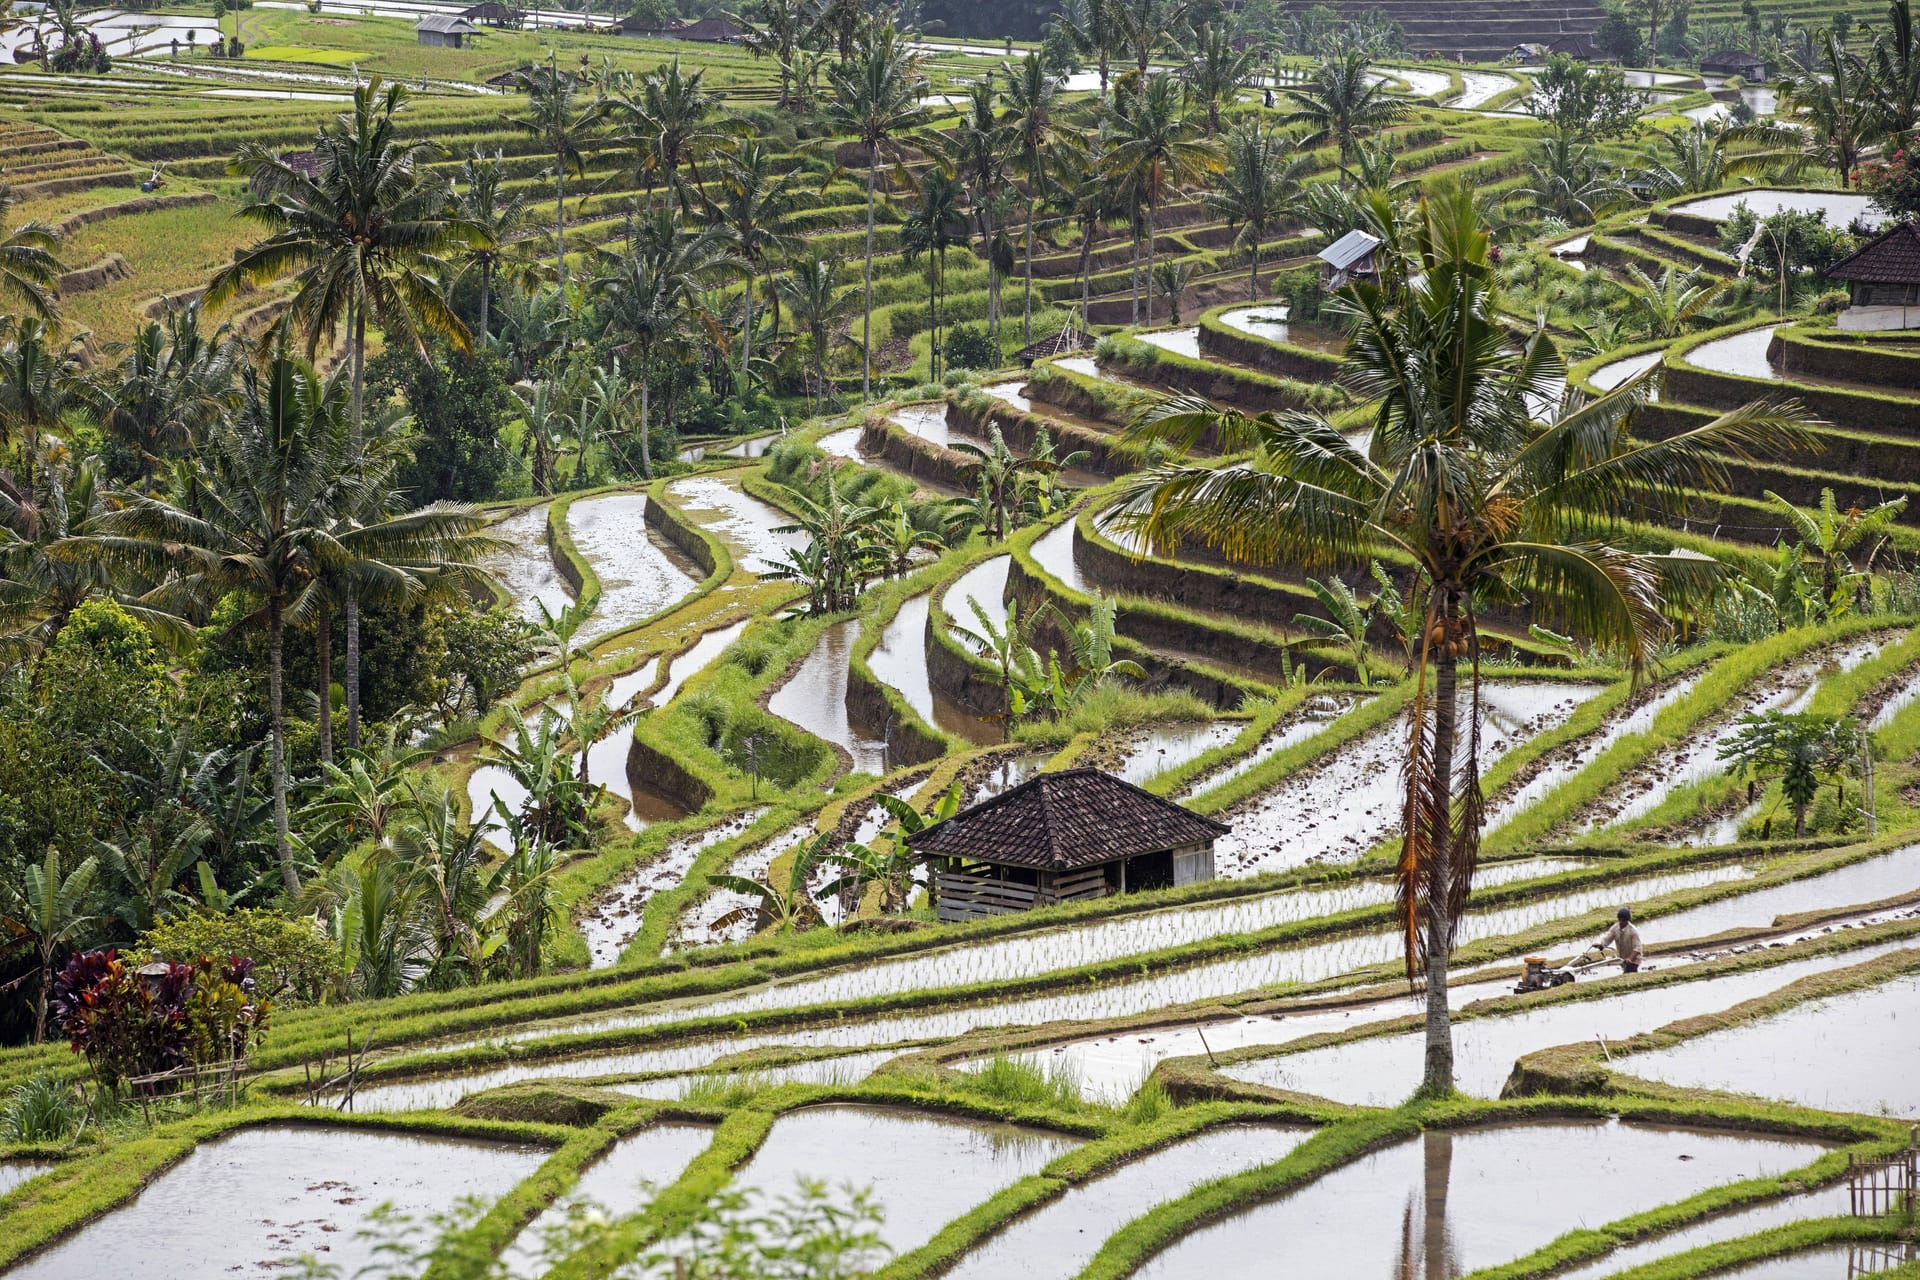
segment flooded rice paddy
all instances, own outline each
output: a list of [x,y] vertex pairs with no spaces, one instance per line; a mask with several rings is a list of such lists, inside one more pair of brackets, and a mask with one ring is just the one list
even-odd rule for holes
[[1598,730],[1543,756],[1520,785],[1502,792],[1489,807],[1484,830],[1492,832],[1515,818],[1560,785],[1568,781],[1624,737],[1649,731],[1658,713],[1690,692],[1700,677],[1696,674],[1678,678],[1612,713]]
[[1920,845],[1909,846],[1815,875],[1661,917],[1653,926],[1664,937],[1678,939],[1708,938],[1736,929],[1764,929],[1773,926],[1779,918],[1807,913],[1826,912],[1920,892]]
[[[755,905],[759,900],[728,889],[715,889],[685,909],[676,925],[670,949],[678,950],[744,940],[756,931],[757,923],[750,911],[744,918],[725,924],[720,922],[736,909]],[[765,880],[775,858],[815,834],[812,823],[802,823],[738,854],[725,870],[726,874],[754,881]]]
[[679,886],[701,852],[746,830],[767,811],[762,807],[736,814],[702,831],[672,839],[657,856],[645,862],[593,900],[586,915],[577,923],[588,944],[591,967],[600,968],[615,964],[640,927],[646,902],[656,893]]
[[549,509],[545,503],[499,520],[487,530],[488,534],[508,545],[488,555],[483,563],[510,598],[522,619],[537,624],[542,620],[541,605],[554,616],[573,603],[573,595],[555,567],[547,540]]
[[920,718],[929,725],[976,743],[998,742],[1003,736],[998,726],[965,710],[932,686],[928,669],[927,650],[931,594],[923,593],[904,600],[866,660],[873,677],[897,691]]
[[146,1280],[198,1280],[228,1272],[283,1269],[304,1254],[316,1254],[348,1276],[375,1260],[375,1243],[357,1234],[383,1202],[417,1218],[451,1209],[461,1196],[497,1199],[536,1169],[544,1154],[531,1149],[448,1139],[327,1127],[270,1126],[249,1129],[204,1143],[126,1203],[7,1272],[15,1280],[69,1280],[83,1276],[138,1276]]
[[1459,110],[1468,110],[1482,107],[1495,97],[1517,86],[1518,82],[1512,77],[1496,73],[1463,71],[1459,73],[1463,86],[1463,92],[1446,105]]
[[1280,1198],[1196,1231],[1146,1263],[1136,1274],[1146,1280],[1205,1280],[1253,1274],[1339,1275],[1353,1280],[1442,1280],[1525,1256],[1577,1226],[1599,1226],[1728,1182],[1784,1172],[1805,1164],[1822,1152],[1816,1144],[1606,1122],[1588,1124],[1558,1123],[1430,1133],[1358,1159]]
[[1290,325],[1290,309],[1286,304],[1270,303],[1223,312],[1219,318],[1224,325],[1266,341],[1336,354],[1344,351],[1345,339],[1341,335],[1306,326]]
[[[1695,1249],[1735,1239],[1805,1219],[1845,1215],[1849,1210],[1849,1189],[1842,1184],[1768,1202],[1743,1210],[1718,1215],[1689,1226],[1615,1249],[1593,1263],[1555,1274],[1554,1280],[1602,1280],[1635,1267]],[[1798,1272],[1800,1280],[1849,1280],[1842,1251],[1842,1269]]]
[[1832,192],[1755,189],[1714,196],[1674,206],[1674,211],[1718,221],[1731,218],[1740,204],[1745,203],[1757,218],[1765,218],[1783,210],[1822,213],[1829,225],[1844,229],[1857,219],[1875,219],[1884,216],[1868,195],[1852,192]]
[[[1603,392],[1612,391],[1662,362],[1665,351],[1653,351],[1623,358],[1598,367],[1587,379],[1594,387]],[[1656,391],[1652,397],[1657,400],[1658,396]]]
[[1010,405],[1023,413],[1032,411],[1032,401],[1025,393],[1026,379],[1017,379],[1010,381],[985,385],[980,388],[985,393]]
[[866,1187],[886,1217],[877,1231],[897,1254],[924,1244],[946,1222],[1003,1188],[1033,1174],[1078,1144],[1073,1138],[1033,1129],[952,1118],[938,1118],[877,1107],[830,1105],[793,1111],[776,1120],[763,1146],[733,1179],[734,1187],[772,1197],[793,1193],[797,1179],[821,1180],[834,1187]]
[[728,543],[738,567],[752,574],[766,573],[790,551],[805,548],[806,534],[773,532],[792,523],[792,517],[743,491],[734,479],[714,476],[695,476],[670,481],[667,491],[689,520]]
[[578,632],[581,641],[590,642],[637,623],[685,597],[704,576],[685,554],[657,533],[644,520],[649,498],[644,494],[621,493],[579,500],[568,508],[567,524],[577,550],[592,566],[601,584],[601,595],[592,615]]
[[[1578,1042],[1619,1041],[1681,1019],[1705,1015],[1778,990],[1798,979],[1854,965],[1903,946],[1895,944],[1838,955],[1819,957],[1725,977],[1687,981],[1507,1014],[1458,1021],[1453,1027],[1456,1085],[1462,1092],[1483,1097],[1497,1097],[1518,1058],[1550,1047]],[[1423,1032],[1366,1039],[1227,1067],[1225,1074],[1252,1083],[1319,1096],[1351,1105],[1390,1106],[1404,1099],[1416,1078],[1424,1043]]]
[[1232,742],[1246,729],[1244,722],[1217,721],[1201,723],[1148,726],[1107,770],[1135,785],[1144,785],[1158,775],[1184,765],[1208,751]]
[[1775,381],[1779,375],[1768,360],[1767,351],[1777,326],[1768,325],[1702,344],[1686,354],[1685,361],[1700,368],[1736,376]]
[[616,1091],[638,1097],[668,1101],[685,1099],[703,1083],[762,1087],[793,1083],[816,1085],[852,1085],[866,1078],[882,1063],[898,1055],[899,1050],[889,1049],[815,1058],[772,1066],[680,1074],[609,1086]]
[[1030,547],[1030,554],[1041,569],[1070,590],[1083,594],[1090,594],[1091,585],[1081,571],[1074,557],[1074,548],[1076,537],[1076,520],[1068,519],[1035,540]]
[[1005,628],[1009,615],[1005,597],[1011,557],[1002,554],[982,561],[957,578],[947,590],[941,606],[957,628],[979,635],[980,627],[975,605],[994,628]]
[[6,1194],[24,1182],[52,1168],[51,1164],[29,1161],[7,1160],[0,1162],[0,1195]]
[[[1397,831],[1404,794],[1400,764],[1405,749],[1406,721],[1404,715],[1287,777],[1263,794],[1219,816],[1235,830],[1215,844],[1220,875],[1246,875],[1323,861],[1356,859]],[[1597,687],[1566,684],[1491,683],[1483,687],[1482,768],[1518,743],[1563,723],[1583,701],[1597,693]]]
[[687,679],[710,664],[745,631],[751,619],[744,620],[704,633],[681,654],[665,659],[667,675],[661,686],[649,699],[654,708],[666,707]]
[[1185,803],[1248,772],[1278,752],[1314,736],[1325,729],[1341,716],[1361,703],[1362,699],[1339,695],[1319,695],[1310,699],[1296,711],[1284,717],[1259,743],[1224,766],[1209,772],[1186,788],[1177,799]]
[[903,406],[890,416],[890,420],[909,434],[941,447],[947,447],[951,441],[951,433],[948,425],[947,408],[944,402]]
[[1280,1160],[1309,1135],[1310,1131],[1251,1125],[1232,1125],[1214,1129],[1137,1158],[1111,1172],[1069,1188],[1064,1195],[1019,1218],[972,1249],[947,1276],[954,1280],[1071,1280],[1092,1258],[1107,1237],[1120,1225],[1202,1184]]
[[1200,357],[1198,326],[1190,326],[1183,328],[1140,332],[1133,335],[1137,340],[1172,353],[1196,359]]
[[1920,1258],[1920,1246],[1895,1243],[1825,1246],[1717,1273],[1717,1280],[1857,1280],[1861,1277],[1890,1272]]
[[1913,1069],[1920,1060],[1920,974],[1908,974],[1865,990],[1813,1000],[1777,1014],[1664,1049],[1636,1055],[1616,1063],[1617,1071],[1672,1085],[1757,1094],[1821,1109],[1920,1119],[1920,1075]]
[[851,619],[825,627],[818,643],[793,673],[769,698],[767,710],[812,734],[843,749],[850,758],[853,771],[880,774],[888,770],[888,743],[856,731],[850,724],[847,700],[849,667],[852,651],[859,638],[860,623]]
[[502,1256],[508,1276],[518,1280],[529,1280],[547,1273],[547,1266],[559,1259],[546,1257],[544,1246],[550,1232],[568,1222],[568,1202],[596,1205],[616,1217],[640,1209],[650,1202],[654,1192],[676,1180],[692,1160],[706,1150],[712,1139],[712,1129],[703,1125],[669,1123],[650,1126],[622,1139],[582,1172],[573,1190],[527,1225]]

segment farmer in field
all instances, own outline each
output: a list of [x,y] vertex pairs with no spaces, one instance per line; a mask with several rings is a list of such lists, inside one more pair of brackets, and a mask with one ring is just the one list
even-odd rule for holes
[[1639,970],[1643,957],[1641,934],[1632,922],[1631,908],[1623,906],[1618,910],[1616,923],[1605,931],[1595,945],[1603,950],[1610,946],[1614,947],[1619,956],[1624,973],[1633,973]]

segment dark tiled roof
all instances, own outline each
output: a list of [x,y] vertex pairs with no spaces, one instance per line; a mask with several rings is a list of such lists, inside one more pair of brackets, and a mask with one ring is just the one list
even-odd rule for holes
[[1071,870],[1216,839],[1231,829],[1095,768],[1080,768],[1042,774],[908,838],[916,853],[1038,869]]
[[1897,224],[1824,272],[1829,278],[1865,283],[1920,284],[1920,222],[1908,220]]
[[1702,71],[1718,67],[1765,67],[1765,61],[1757,55],[1742,50],[1721,50],[1701,59],[1700,64]]
[[1023,349],[1015,358],[1027,363],[1084,350],[1094,346],[1090,335],[1079,329],[1068,326],[1055,335],[1041,340]]

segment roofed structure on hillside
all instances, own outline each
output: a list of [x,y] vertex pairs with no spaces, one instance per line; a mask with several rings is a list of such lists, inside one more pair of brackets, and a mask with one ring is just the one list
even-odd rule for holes
[[709,16],[690,23],[676,21],[663,24],[650,18],[628,17],[619,23],[619,33],[624,36],[715,43],[739,44],[744,36],[742,28],[724,17]]
[[416,26],[419,45],[436,47],[462,48],[470,37],[480,34],[479,28],[462,16],[451,14],[433,14],[420,19]]
[[1094,899],[1118,893],[1202,882],[1214,878],[1214,842],[1231,828],[1095,768],[1078,768],[1042,774],[908,837],[908,847],[933,867],[932,892],[939,919],[957,921],[1061,902]]
[[1558,55],[1586,62],[1612,62],[1617,60],[1600,49],[1588,35],[1568,34],[1559,37],[1546,44],[1543,51],[1548,56]]
[[1769,67],[1766,61],[1757,55],[1741,50],[1721,50],[1701,58],[1700,69],[1703,74],[1730,77],[1737,75],[1750,82],[1765,83],[1769,73]]
[[1069,324],[1057,334],[1034,343],[1020,351],[1016,357],[1024,366],[1029,368],[1038,361],[1090,349],[1094,345],[1091,335]]
[[1348,232],[1321,250],[1317,256],[1323,264],[1323,285],[1329,290],[1339,288],[1355,280],[1378,280],[1378,272],[1374,257],[1382,242],[1379,238],[1363,230],[1356,229]]
[[1920,329],[1920,221],[1909,219],[1897,223],[1825,271],[1827,278],[1849,282],[1851,304],[1835,318],[1838,329],[1858,331]]
[[461,11],[458,16],[476,24],[482,23],[499,28],[519,28],[524,20],[524,11],[517,7],[503,3],[499,0],[483,0]]

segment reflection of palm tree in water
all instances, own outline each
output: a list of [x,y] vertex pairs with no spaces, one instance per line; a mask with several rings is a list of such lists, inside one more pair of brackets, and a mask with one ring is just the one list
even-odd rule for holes
[[1450,1133],[1429,1131],[1423,1134],[1423,1186],[1418,1193],[1410,1192],[1403,1215],[1402,1236],[1393,1274],[1394,1280],[1452,1280],[1460,1274],[1448,1231],[1447,1208],[1453,1140]]

